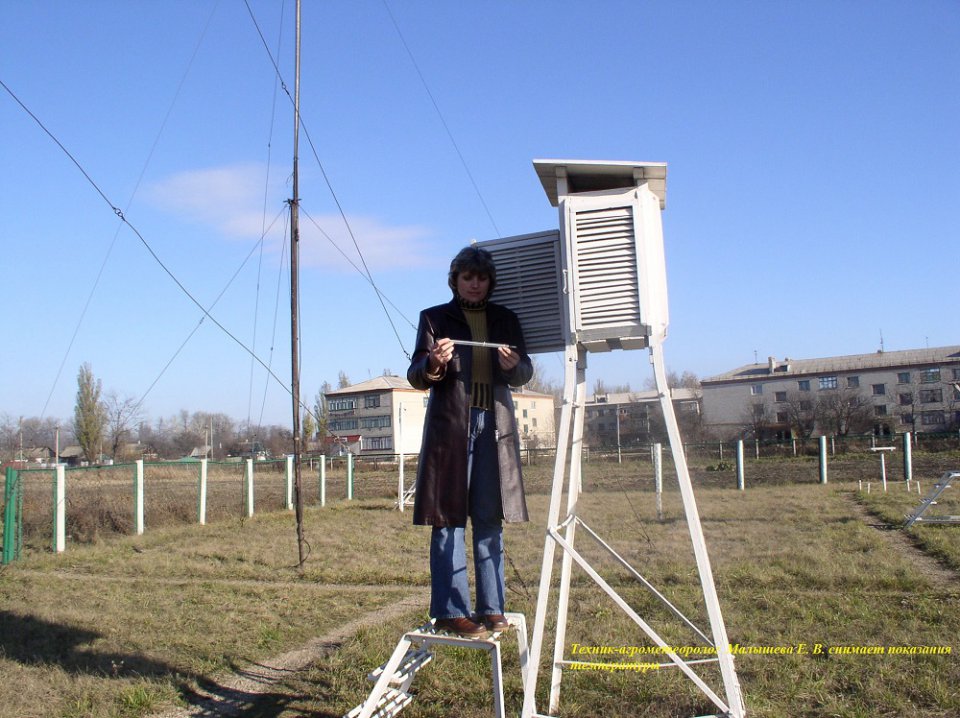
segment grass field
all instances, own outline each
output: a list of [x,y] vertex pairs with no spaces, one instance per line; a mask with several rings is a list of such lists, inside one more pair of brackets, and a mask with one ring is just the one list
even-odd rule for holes
[[[205,526],[174,524],[143,535],[72,544],[60,557],[38,549],[0,573],[0,717],[140,718],[195,701],[195,691],[216,679],[336,632],[345,622],[361,619],[358,630],[339,640],[306,670],[292,672],[263,693],[233,698],[234,716],[341,717],[370,691],[366,673],[387,658],[402,633],[425,621],[428,600],[427,531],[358,485],[359,501],[335,499],[325,508],[308,508],[304,519],[310,554],[302,576],[296,569],[297,551],[293,517],[285,512],[263,513],[250,520],[228,519]],[[960,715],[960,669],[954,644],[960,628],[960,526],[921,526],[904,533],[895,527],[919,500],[897,483],[893,468],[889,493],[857,491],[857,479],[878,480],[875,455],[834,461],[828,486],[817,485],[816,460],[770,460],[751,463],[745,492],[735,491],[733,472],[694,471],[697,498],[729,637],[740,646],[794,649],[781,655],[739,655],[735,662],[750,716],[941,717]],[[664,521],[657,521],[649,464],[589,462],[580,514],[693,620],[705,628],[695,566],[675,482],[668,477]],[[561,696],[561,716],[693,716],[712,712],[711,705],[675,670],[644,672],[566,671]],[[403,716],[490,716],[489,665],[481,651],[441,650],[413,684],[417,696]],[[506,527],[510,610],[524,612],[532,625],[542,550],[550,465],[528,467],[531,523]],[[646,646],[650,643],[596,587],[575,569],[566,646]],[[672,643],[690,645],[696,642],[640,587],[581,537],[578,541],[600,571]],[[504,646],[507,706],[515,715],[522,697],[514,637],[506,637]],[[960,457],[955,453],[915,457],[915,477],[929,484],[945,470],[960,468]],[[951,654],[892,654],[890,646],[951,648]],[[874,654],[828,652],[828,647],[883,647]],[[540,681],[540,708],[545,709],[546,681]],[[719,689],[717,676],[705,669],[706,680]],[[388,487],[395,477],[376,478]]]

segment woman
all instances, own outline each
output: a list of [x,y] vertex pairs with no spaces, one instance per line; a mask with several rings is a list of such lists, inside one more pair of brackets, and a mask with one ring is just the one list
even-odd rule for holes
[[[489,631],[506,630],[504,562],[502,522],[528,521],[520,464],[519,441],[510,386],[518,387],[529,381],[533,372],[516,314],[487,300],[496,283],[496,269],[490,252],[469,246],[458,253],[450,265],[448,283],[454,295],[450,302],[421,311],[415,349],[407,376],[413,387],[430,390],[416,485],[414,524],[432,526],[430,557],[432,594],[430,612],[437,628],[468,637],[485,637]],[[476,589],[476,613],[472,612],[466,570],[464,529],[468,515],[471,520]],[[496,347],[458,344],[463,341],[487,343]]]

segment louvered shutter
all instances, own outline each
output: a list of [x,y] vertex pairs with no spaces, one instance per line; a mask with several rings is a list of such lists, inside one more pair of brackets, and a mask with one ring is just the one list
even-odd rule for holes
[[562,281],[562,265],[559,232],[555,230],[477,243],[492,253],[497,270],[497,283],[490,300],[508,307],[518,315],[526,344],[529,353],[561,351],[566,347],[564,300]]
[[569,325],[574,339],[590,348],[637,348],[664,339],[666,331],[666,287],[659,200],[646,186],[625,190],[589,192],[566,196],[563,201],[564,239],[571,279],[572,303]]

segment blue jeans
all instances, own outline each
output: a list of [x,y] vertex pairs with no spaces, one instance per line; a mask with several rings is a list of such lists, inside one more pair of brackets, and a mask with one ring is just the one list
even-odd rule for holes
[[[505,588],[501,497],[498,459],[492,412],[471,408],[468,452],[468,509],[471,521],[474,565],[476,580],[476,613],[481,615],[504,614]],[[454,618],[472,615],[466,563],[465,532],[464,527],[434,527],[432,531],[430,557],[432,594],[430,614],[434,618]]]

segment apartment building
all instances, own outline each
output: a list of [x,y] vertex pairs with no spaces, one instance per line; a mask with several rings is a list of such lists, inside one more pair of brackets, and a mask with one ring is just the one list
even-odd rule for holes
[[[420,449],[429,392],[413,388],[405,378],[394,376],[381,376],[345,388],[332,391],[326,394],[328,430],[333,436],[326,439],[327,451],[347,451],[357,454],[417,454]],[[519,391],[513,391],[514,405],[522,448],[555,447],[553,396],[545,394]]]
[[711,433],[720,437],[751,435],[761,438],[782,438],[869,432],[884,435],[907,432],[943,432],[960,428],[960,346],[942,347],[798,360],[769,358],[766,363],[746,365],[702,381],[702,405],[704,425]]
[[[634,445],[645,445],[662,439],[664,431],[659,396],[656,390],[647,391],[597,394],[589,397],[585,403],[585,438],[589,446],[596,448],[603,447],[626,447]],[[699,422],[700,408],[700,391],[688,388],[674,388],[670,392],[677,418],[682,427]]]

